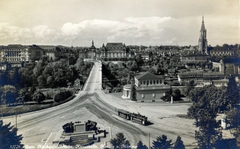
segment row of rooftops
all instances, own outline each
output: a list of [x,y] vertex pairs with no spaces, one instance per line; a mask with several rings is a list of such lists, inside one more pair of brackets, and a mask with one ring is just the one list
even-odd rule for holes
[[[196,46],[185,47],[173,46],[148,46],[150,47],[144,46],[126,46],[125,44],[121,43],[107,43],[105,47],[104,43],[101,48],[95,48],[94,43],[92,43],[92,46],[83,48],[84,47],[68,47],[60,45],[56,46],[50,45],[34,45],[36,44],[31,45],[11,44],[10,44],[6,46],[0,46],[0,50],[5,50],[10,49],[8,50],[13,50],[17,48],[21,49],[22,48],[32,48],[32,49],[36,48],[40,48],[46,51],[52,52],[56,51],[63,51],[67,49],[72,50],[82,51],[89,52],[89,50],[93,51],[94,52],[98,52],[107,50],[108,51],[131,51],[136,53],[134,54],[141,53],[146,53],[153,52],[154,55],[158,55],[162,52],[166,53],[175,54],[177,53],[181,55],[181,57],[199,57],[206,58],[210,56],[202,53],[198,53],[197,49],[196,51]],[[209,53],[214,53],[222,50],[218,50],[212,49]],[[229,52],[233,50],[231,50],[225,51],[224,49],[222,52]]]
[[[174,78],[169,78],[169,76],[160,76],[152,74],[153,73],[146,72],[142,74],[135,76],[135,79],[139,80],[137,81],[154,80],[164,80],[164,82],[169,82],[169,81],[173,83],[175,82],[179,83],[179,78],[184,79],[195,79],[199,80],[200,79],[205,80],[212,81],[215,83],[224,83],[228,80],[224,74],[225,73],[217,72],[205,72],[201,71],[203,72],[188,72],[179,74],[178,77]],[[156,89],[164,89],[164,88],[168,89],[170,87],[167,85],[162,85],[158,86],[152,86],[142,87],[138,87],[137,90],[146,90],[151,89],[149,90]],[[127,87],[130,88],[130,85]]]
[[[191,71],[179,73],[178,75],[183,77],[186,76],[193,76],[191,77],[197,76],[201,76],[205,77],[212,76],[210,77],[217,76],[225,76],[224,72],[218,72],[206,71],[201,70],[192,72]],[[145,73],[140,74],[134,77],[139,80],[152,80],[163,79],[167,77],[168,76],[159,75],[155,75],[149,72],[145,72]]]
[[217,76],[225,76],[224,72],[209,72],[199,71],[195,71],[193,72],[189,72],[179,73],[178,75],[182,77],[191,76],[191,77],[195,77],[200,76],[207,77],[212,76],[210,77]]
[[61,46],[44,45],[34,45],[36,44],[31,45],[27,45],[13,44],[9,44],[11,45],[4,46],[0,46],[0,52],[1,50],[6,51],[13,51],[18,50],[33,49],[43,50],[47,52],[60,52],[58,51],[66,52],[71,49],[69,47]]

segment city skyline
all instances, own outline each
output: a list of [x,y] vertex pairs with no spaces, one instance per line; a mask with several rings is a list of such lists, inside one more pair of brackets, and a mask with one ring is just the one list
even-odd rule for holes
[[240,38],[239,5],[239,1],[235,0],[230,2],[226,0],[220,1],[214,0],[210,1],[194,1],[188,0],[176,1],[152,0],[148,1],[144,0],[134,0],[130,1],[124,0],[101,0],[97,1],[91,0],[86,1],[82,0],[72,0],[68,1],[58,0],[53,0],[50,2],[46,0],[39,1],[35,0],[22,0],[21,2],[2,0],[0,3],[0,45],[15,44],[46,44],[72,46],[91,46],[91,40],[93,39],[96,47],[100,47],[103,43],[112,42],[122,42],[128,45],[144,45],[148,46],[163,45],[197,45],[202,21],[202,16],[204,16],[205,23],[209,45],[221,45],[225,43],[232,44],[239,44]]

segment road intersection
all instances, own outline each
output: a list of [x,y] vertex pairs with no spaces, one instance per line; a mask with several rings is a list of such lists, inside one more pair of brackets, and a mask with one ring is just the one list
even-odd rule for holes
[[[136,145],[140,140],[147,145],[149,144],[149,134],[151,134],[150,142],[158,136],[165,134],[174,141],[178,134],[181,136],[186,146],[191,146],[195,144],[194,133],[195,127],[192,125],[194,120],[183,119],[176,117],[176,114],[186,114],[186,111],[189,105],[181,104],[171,105],[167,103],[159,103],[158,105],[149,103],[150,104],[137,103],[120,99],[109,94],[104,93],[101,88],[101,82],[102,78],[101,69],[101,62],[95,62],[83,89],[83,90],[78,93],[74,99],[68,102],[52,108],[37,111],[23,114],[18,118],[18,126],[19,130],[18,133],[23,135],[23,143],[27,146],[32,146],[36,147],[44,145],[51,134],[61,130],[63,125],[68,122],[92,120],[105,127],[108,132],[107,140],[102,141],[109,141],[110,137],[114,137],[116,133],[123,132],[132,145],[136,146]],[[135,112],[140,112],[147,116],[154,125],[146,126],[142,126],[138,124],[116,117],[116,109],[119,108]],[[3,117],[4,124],[10,122],[14,124],[15,122],[13,117]]]

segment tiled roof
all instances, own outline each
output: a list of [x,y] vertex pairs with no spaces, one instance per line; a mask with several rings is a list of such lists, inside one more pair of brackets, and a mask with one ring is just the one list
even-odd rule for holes
[[113,47],[114,45],[114,47],[118,46],[119,47],[123,47],[123,44],[121,43],[107,43],[106,47]]
[[160,79],[164,78],[162,76],[158,76],[148,72],[145,73],[134,77],[137,78],[139,80],[146,80],[155,79],[159,79],[162,78]]
[[112,47],[118,48],[116,47],[120,48],[124,48],[124,44],[122,43],[107,43],[105,47],[108,48],[114,48]]
[[212,80],[214,84],[215,83],[225,83],[230,81],[227,79],[222,79],[220,80]]
[[192,77],[198,77],[207,78],[220,77],[224,77],[225,76],[224,73],[220,72],[187,72],[178,74],[181,78]]
[[55,46],[49,45],[39,45],[37,46],[45,50],[55,50]]
[[20,44],[9,44],[8,47],[24,47]]

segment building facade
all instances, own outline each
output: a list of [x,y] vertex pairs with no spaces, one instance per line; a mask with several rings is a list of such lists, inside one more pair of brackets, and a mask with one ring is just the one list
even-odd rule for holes
[[178,74],[178,80],[181,85],[187,85],[190,81],[194,81],[194,85],[195,84],[198,86],[203,86],[213,84],[217,86],[217,87],[222,86],[226,86],[228,81],[228,80],[223,72],[209,72],[197,71],[195,72],[187,72]]
[[170,90],[170,86],[164,84],[164,77],[162,76],[158,76],[148,72],[134,77],[136,90],[136,100],[139,102],[153,102],[162,100],[161,97],[164,96],[165,92]]
[[19,45],[17,44],[12,44],[14,45],[10,45],[1,47],[1,61],[4,62],[23,62],[28,60],[30,53],[28,51],[26,46]]
[[56,59],[58,56],[58,52],[55,46],[47,45],[39,45],[40,48],[43,49],[44,53],[44,55],[48,57],[49,59],[56,60]]
[[28,46],[18,45],[9,45],[7,46],[2,46],[0,50],[0,60],[1,62],[16,63],[20,62],[19,63],[32,61],[39,60],[43,54],[43,49],[35,45]]
[[122,98],[125,99],[131,99],[132,89],[132,88],[131,84],[126,84],[128,85],[123,86],[123,93]]
[[[135,90],[135,97],[134,97],[137,102],[151,102],[160,101],[162,100],[161,97],[164,96],[165,92],[170,90],[170,86],[164,84],[164,77],[162,76],[158,76],[148,72],[134,77],[134,82],[135,82],[134,86]],[[121,96],[125,99],[131,99],[132,91],[131,85],[128,84],[123,87],[123,96]]]
[[209,62],[207,61],[211,58],[207,55],[203,54],[190,54],[188,55],[182,55],[180,56],[180,60],[183,64],[192,63],[198,63],[203,62],[201,63],[207,62]]
[[211,56],[234,56],[235,55],[235,51],[233,50],[220,50],[214,49],[209,52]]
[[207,35],[207,31],[205,27],[204,20],[204,16],[202,19],[202,23],[201,27],[199,40],[198,43],[198,49],[200,52],[208,54],[207,45],[208,47]]
[[95,55],[97,59],[100,59],[104,61],[114,61],[129,60],[134,58],[134,54],[131,52],[129,48],[124,45],[126,44],[120,43],[107,43],[105,47],[104,43],[103,46],[98,50],[96,50],[96,54]]

